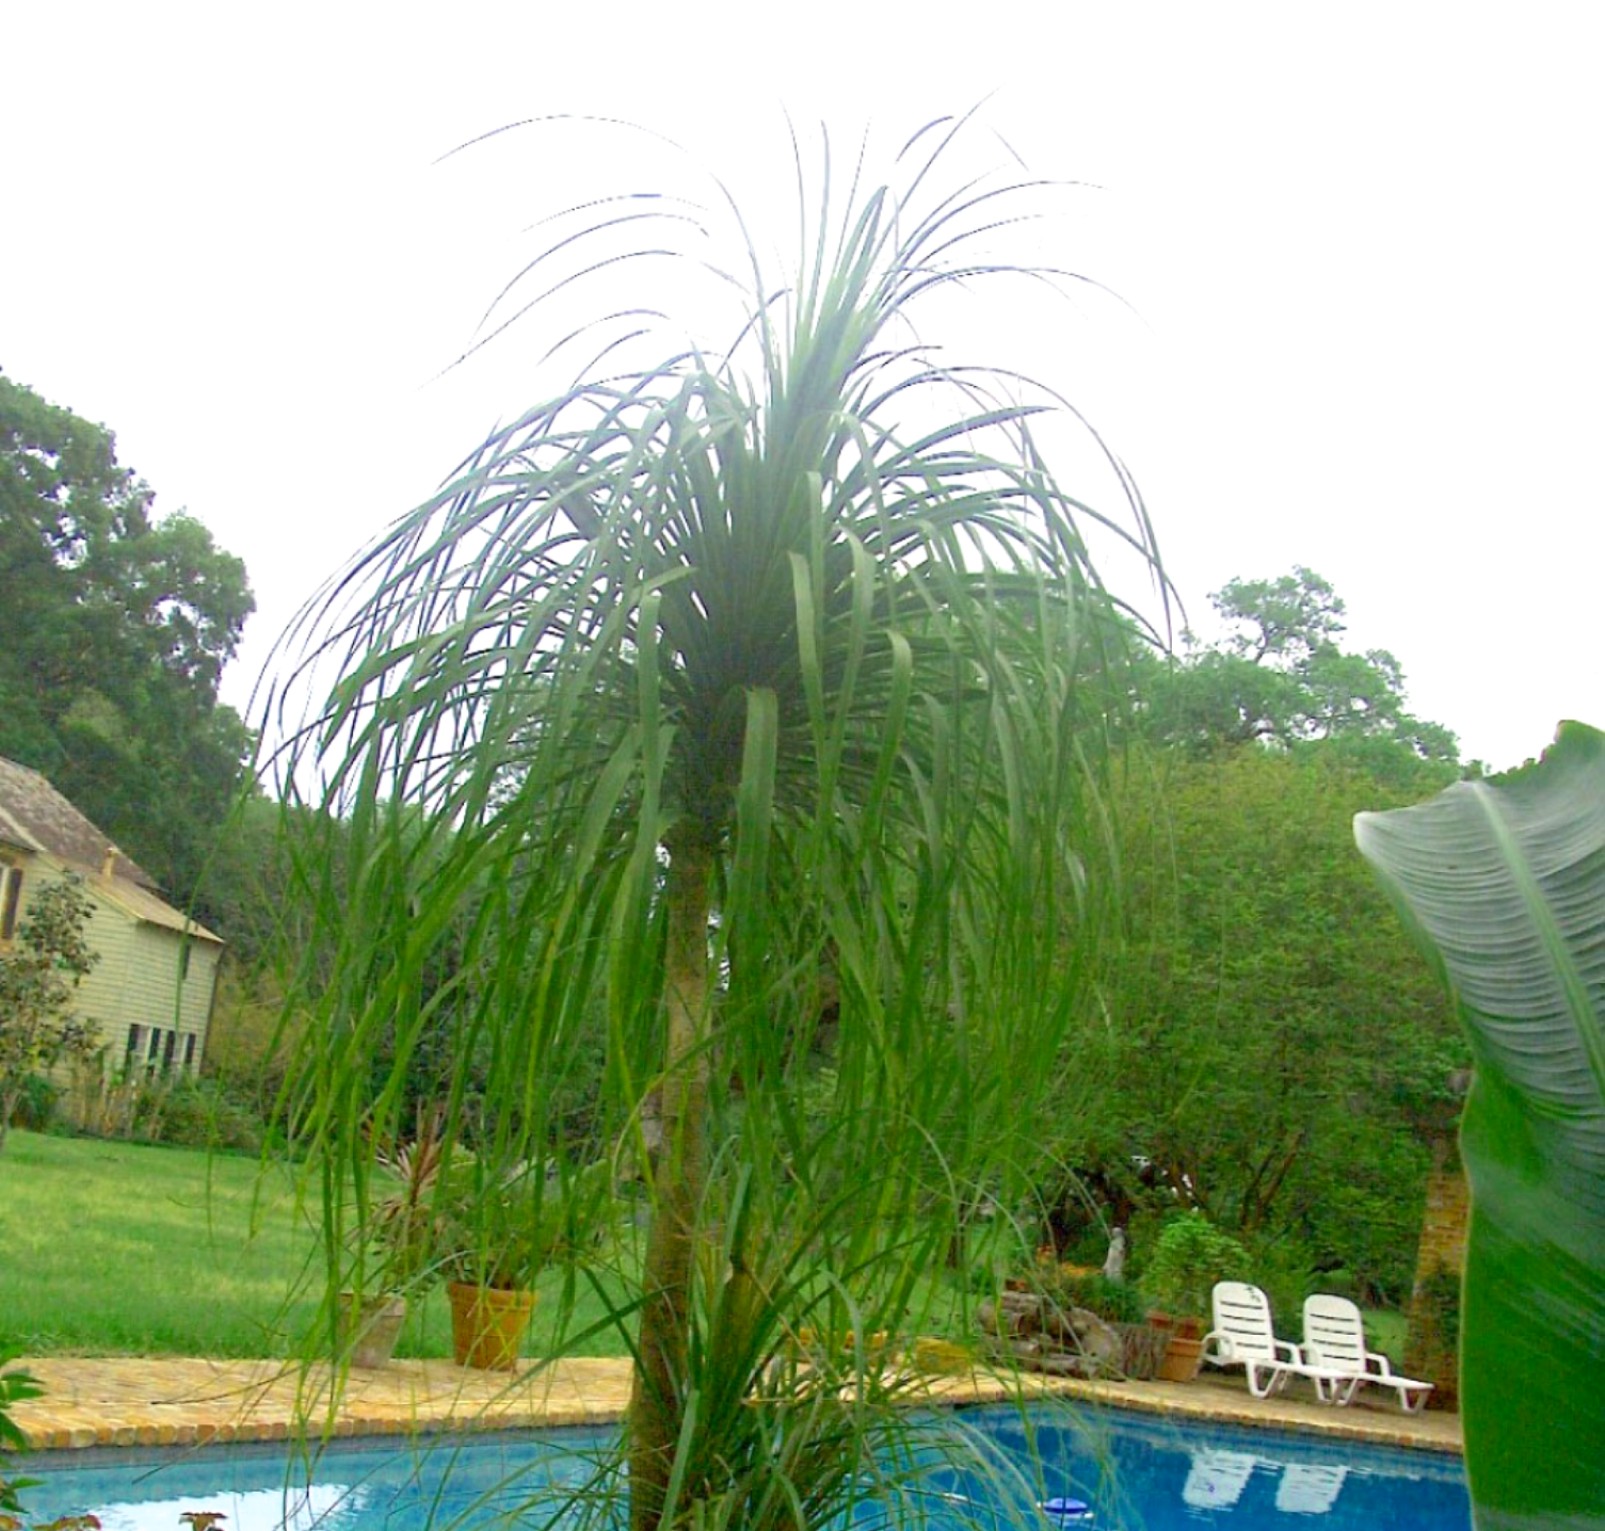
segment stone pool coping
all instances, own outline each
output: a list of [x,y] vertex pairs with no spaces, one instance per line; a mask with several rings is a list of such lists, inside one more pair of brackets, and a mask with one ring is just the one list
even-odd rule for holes
[[[623,1415],[630,1391],[630,1363],[624,1359],[568,1358],[512,1375],[465,1370],[444,1361],[398,1361],[380,1369],[351,1369],[337,1392],[329,1366],[246,1360],[55,1356],[9,1363],[32,1372],[46,1391],[12,1406],[12,1417],[37,1451],[54,1453],[88,1448],[197,1446],[213,1443],[278,1441],[306,1432],[315,1437],[393,1436],[461,1430],[501,1430],[611,1423]],[[1238,1377],[1208,1374],[1191,1383],[1081,1381],[1033,1376],[1005,1377],[978,1371],[966,1376],[925,1378],[919,1393],[933,1401],[961,1405],[1029,1397],[1069,1397],[1166,1416],[1322,1435],[1363,1442],[1457,1454],[1463,1450],[1459,1415],[1437,1412],[1408,1416],[1383,1397],[1336,1409],[1300,1395],[1255,1400]]]

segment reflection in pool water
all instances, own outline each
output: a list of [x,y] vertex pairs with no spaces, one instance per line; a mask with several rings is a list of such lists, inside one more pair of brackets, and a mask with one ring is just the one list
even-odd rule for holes
[[[1011,1459],[1027,1461],[1026,1431],[1034,1431],[1047,1495],[1074,1495],[1090,1502],[1096,1527],[1143,1527],[1148,1531],[1219,1526],[1235,1531],[1344,1531],[1384,1527],[1426,1531],[1468,1531],[1472,1522],[1460,1459],[1433,1452],[1370,1448],[1334,1439],[1199,1425],[1111,1411],[1070,1415],[1060,1410],[1037,1413],[1028,1423],[1009,1411],[986,1410],[960,1420]],[[972,1492],[971,1484],[954,1480],[941,1485],[947,1491]],[[978,1497],[986,1492],[982,1481],[971,1478]]]
[[[1459,1459],[1430,1452],[1369,1448],[1331,1439],[1214,1427],[1076,1406],[1037,1406],[1027,1418],[1005,1407],[968,1410],[940,1421],[944,1435],[963,1439],[962,1466],[936,1452],[921,1488],[933,1531],[1032,1524],[1042,1531],[1226,1527],[1230,1531],[1335,1531],[1404,1527],[1416,1531],[1469,1531],[1470,1513]],[[287,1461],[284,1449],[210,1447],[160,1460],[120,1452],[76,1468],[77,1453],[60,1453],[28,1463],[42,1483],[24,1496],[33,1523],[84,1512],[96,1514],[106,1531],[180,1531],[184,1512],[219,1511],[227,1517],[219,1531],[413,1531],[571,1522],[611,1438],[603,1432],[560,1430],[525,1436],[330,1448],[311,1463]],[[1027,1438],[1033,1435],[1043,1463],[1040,1477],[1032,1476]],[[1058,1499],[1058,1514],[1037,1512]]]

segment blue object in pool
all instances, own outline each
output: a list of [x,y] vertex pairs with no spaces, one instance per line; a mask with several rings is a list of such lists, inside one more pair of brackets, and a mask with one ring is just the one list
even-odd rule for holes
[[1074,1497],[1060,1496],[1046,1500],[1040,1507],[1049,1518],[1061,1524],[1083,1522],[1091,1519],[1091,1510],[1086,1501]]

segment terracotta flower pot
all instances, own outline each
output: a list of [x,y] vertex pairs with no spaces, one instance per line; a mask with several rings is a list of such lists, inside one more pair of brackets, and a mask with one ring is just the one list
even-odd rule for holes
[[1172,1332],[1157,1374],[1159,1380],[1174,1382],[1191,1382],[1201,1368],[1202,1338],[1186,1337],[1176,1332]]
[[536,1292],[481,1287],[453,1282],[448,1287],[452,1324],[454,1358],[457,1365],[481,1369],[511,1371],[516,1368],[535,1304]]
[[389,1364],[406,1317],[407,1306],[405,1297],[393,1294],[358,1299],[354,1292],[341,1292],[341,1336],[351,1341],[351,1363],[356,1367],[377,1368]]

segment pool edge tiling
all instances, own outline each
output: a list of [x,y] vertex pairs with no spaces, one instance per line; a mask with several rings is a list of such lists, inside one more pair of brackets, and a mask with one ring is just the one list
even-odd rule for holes
[[[469,1371],[442,1361],[398,1361],[377,1370],[352,1369],[337,1392],[329,1366],[261,1361],[118,1357],[50,1357],[10,1363],[33,1373],[45,1390],[41,1397],[14,1404],[11,1415],[35,1450],[53,1452],[95,1447],[184,1447],[217,1442],[270,1442],[306,1434],[331,1438],[604,1424],[622,1418],[630,1395],[630,1363],[624,1359],[570,1358],[511,1374]],[[1387,1398],[1337,1409],[1297,1395],[1255,1400],[1238,1378],[1207,1376],[1188,1384],[1099,1382],[979,1373],[928,1379],[920,1391],[932,1402],[962,1405],[1032,1397],[1068,1397],[1156,1414],[1457,1454],[1462,1450],[1459,1416],[1443,1413],[1405,1415]]]

